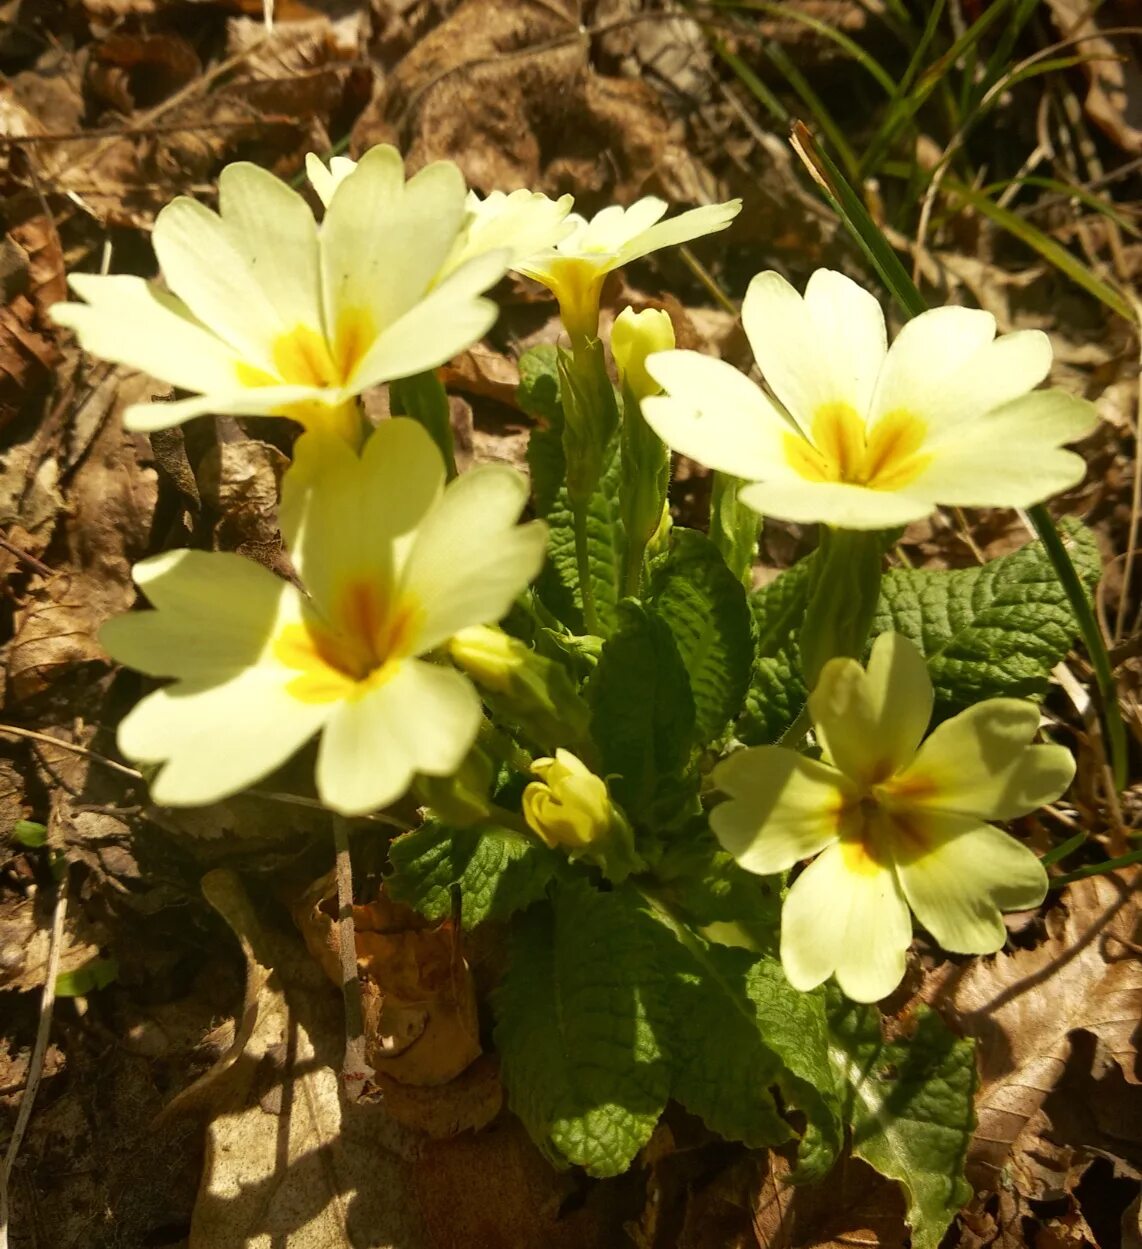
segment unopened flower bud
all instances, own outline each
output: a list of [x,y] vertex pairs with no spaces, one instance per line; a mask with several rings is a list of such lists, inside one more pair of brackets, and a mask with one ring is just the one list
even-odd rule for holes
[[648,356],[656,352],[674,349],[675,335],[670,317],[664,310],[649,308],[637,313],[629,307],[621,312],[614,323],[611,339],[611,348],[621,383],[638,400],[661,393],[662,388],[647,372],[645,363]]
[[632,830],[622,813],[611,801],[605,782],[591,771],[571,752],[559,748],[554,758],[536,759],[532,766],[533,773],[540,778],[526,786],[522,799],[523,815],[529,827],[552,849],[561,848],[573,858],[583,858],[598,864],[611,881],[619,881],[642,865],[634,851]]
[[477,626],[461,630],[450,641],[449,648],[452,660],[480,686],[491,709],[519,727],[545,749],[576,742],[586,734],[589,712],[567,671],[558,663],[535,653],[526,644],[496,628]]

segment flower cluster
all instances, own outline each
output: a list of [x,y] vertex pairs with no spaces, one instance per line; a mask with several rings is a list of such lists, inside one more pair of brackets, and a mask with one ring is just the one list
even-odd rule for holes
[[[1048,882],[1037,856],[996,826],[1062,794],[1075,768],[1063,747],[1035,743],[1040,716],[1031,702],[985,699],[928,730],[935,700],[924,656],[900,634],[881,634],[862,663],[879,585],[883,530],[927,516],[937,505],[1028,506],[1080,480],[1084,461],[1063,447],[1094,427],[1093,406],[1058,390],[1037,389],[1051,368],[1051,344],[1038,330],[999,335],[989,313],[948,306],[912,319],[890,344],[877,299],[839,272],[815,272],[802,295],[775,272],[753,278],[741,314],[765,388],[721,360],[675,347],[675,328],[665,310],[622,311],[611,336],[617,391],[597,333],[606,274],[655,250],[725,229],[741,208],[737,200],[671,216],[656,197],[580,218],[571,202],[524,190],[476,196],[451,162],[435,162],[408,178],[397,150],[381,145],[360,158],[307,162],[314,203],[251,163],[222,172],[217,211],[180,197],[158,214],[153,239],[162,277],[73,275],[79,298],[52,311],[89,351],[143,370],[187,395],[128,409],[129,427],[154,431],[203,414],[286,417],[301,425],[278,514],[293,581],[235,554],[180,549],[142,561],[134,576],[152,608],[108,621],[101,637],[111,657],[165,683],[147,693],[119,726],[123,753],[151,766],[154,801],[174,805],[216,801],[262,781],[316,737],[316,792],[329,810],[353,816],[388,806],[413,788],[437,818],[471,830],[498,819],[547,862],[560,854],[607,893],[634,874],[649,881],[691,819],[750,874],[796,871],[783,906],[779,948],[789,984],[808,992],[833,975],[849,997],[873,1002],[900,984],[915,917],[947,951],[994,952],[1005,939],[1002,911],[1039,905]],[[640,753],[621,743],[610,767],[595,685],[616,615],[617,583],[610,585],[610,618],[596,604],[591,499],[614,489],[622,541],[613,562],[624,594],[650,602],[671,548],[667,488],[671,449],[715,470],[749,511],[733,542],[756,540],[756,514],[827,525],[800,646],[815,753],[770,745],[726,751],[735,712],[707,697],[700,713],[721,723],[676,750],[654,702],[654,738]],[[563,406],[541,449],[561,473],[566,504],[544,513],[559,532],[560,597],[529,590],[544,564],[549,525],[525,520],[530,487],[515,469],[489,464],[453,477],[446,397],[433,370],[483,337],[497,314],[488,292],[510,269],[543,283],[555,295],[572,348],[559,350],[551,380]],[[711,528],[711,541],[686,546],[690,624],[676,637],[679,668],[705,646],[706,579],[750,617],[740,573]],[[369,426],[360,395],[391,381],[398,415]],[[407,398],[422,383],[437,401],[435,422]],[[677,721],[691,723],[698,700],[688,692]],[[659,808],[676,794],[681,812],[672,823]],[[741,693],[754,658],[745,642]]]

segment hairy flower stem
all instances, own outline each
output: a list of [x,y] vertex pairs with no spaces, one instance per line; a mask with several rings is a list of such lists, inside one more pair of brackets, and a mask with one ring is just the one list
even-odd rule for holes
[[353,886],[349,839],[349,824],[345,817],[333,814],[333,823],[338,901],[338,934],[345,1019],[346,1042],[341,1073],[347,1097],[354,1102],[360,1097],[366,1082],[375,1073],[366,1061],[363,1010],[358,970],[353,911]]
[[574,506],[574,527],[577,574],[580,587],[585,628],[588,633],[598,636],[602,634],[591,577],[587,527],[587,503],[581,503]]

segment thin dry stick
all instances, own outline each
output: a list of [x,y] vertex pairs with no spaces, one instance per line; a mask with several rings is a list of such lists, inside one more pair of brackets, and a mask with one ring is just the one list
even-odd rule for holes
[[353,1103],[359,1099],[367,1081],[374,1073],[366,1061],[363,1010],[358,970],[353,911],[353,889],[348,820],[334,813],[333,818],[338,899],[338,932],[345,1019],[346,1041],[341,1073],[346,1094]]
[[143,780],[143,774],[137,770],[118,763],[86,747],[42,733],[5,724],[0,724],[0,735],[8,735],[40,742],[92,759],[121,774],[135,780]]
[[13,1131],[3,1163],[0,1167],[0,1249],[9,1249],[9,1204],[8,1189],[11,1173],[30,1117],[41,1078],[50,1031],[56,993],[55,988],[62,950],[64,922],[67,905],[67,872],[60,879],[56,898],[45,982],[41,999],[39,1026],[29,1066],[27,1080]]
[[18,559],[25,563],[35,571],[44,576],[54,576],[54,570],[37,558],[10,541],[5,535],[0,534],[0,546]]
[[[0,735],[8,735],[48,744],[87,758],[133,780],[145,781],[143,773],[135,769],[117,762],[86,747],[42,733],[6,724],[0,724]],[[326,809],[319,800],[301,795],[252,788],[245,791],[246,796],[259,798],[270,801],[313,809]],[[406,833],[411,827],[406,821],[381,813],[372,813],[358,818],[388,825]]]

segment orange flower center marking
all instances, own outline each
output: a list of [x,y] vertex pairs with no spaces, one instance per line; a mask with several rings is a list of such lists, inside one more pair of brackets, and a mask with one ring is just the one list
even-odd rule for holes
[[414,600],[405,598],[394,603],[387,602],[377,582],[366,579],[352,579],[343,586],[328,622],[312,618],[285,626],[275,641],[273,652],[278,661],[300,673],[286,688],[302,702],[317,703],[360,697],[389,679],[403,660],[413,654],[421,613]]
[[870,430],[850,404],[829,402],[816,411],[811,428],[811,440],[794,433],[784,434],[784,448],[788,462],[802,478],[816,482],[839,482],[885,491],[899,490],[916,479],[930,462],[931,456],[920,453],[928,428],[920,418],[903,409],[887,413]]
[[864,795],[842,808],[839,822],[841,847],[846,869],[858,875],[871,875],[889,868],[899,861],[919,858],[930,849],[930,843],[916,814],[897,801],[915,792],[908,786],[895,786],[891,780],[882,784],[875,784]]

